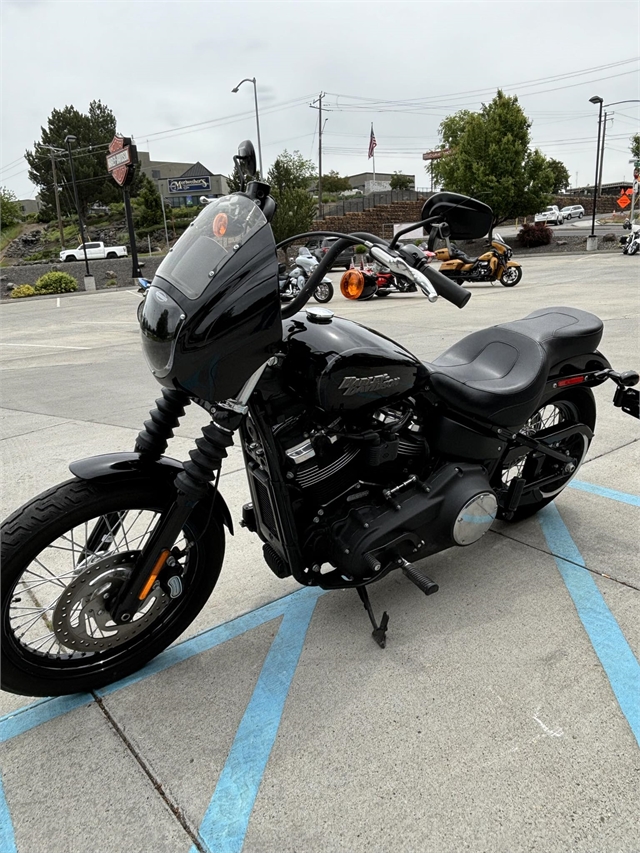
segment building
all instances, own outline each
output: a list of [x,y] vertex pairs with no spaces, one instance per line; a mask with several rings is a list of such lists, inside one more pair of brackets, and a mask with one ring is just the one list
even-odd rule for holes
[[191,206],[197,206],[201,195],[209,197],[218,197],[228,194],[229,190],[225,175],[213,173],[199,162],[191,163],[151,160],[148,152],[138,151],[140,166],[141,171],[154,181],[160,194],[172,207]]
[[[348,177],[349,182],[354,190],[358,190],[366,195],[376,192],[386,192],[391,189],[390,182],[394,174],[375,172],[375,185],[374,182],[374,172],[367,172]],[[412,180],[409,189],[415,189],[415,176],[407,175]]]
[[[627,190],[633,187],[633,182],[623,180],[622,181],[611,183],[602,183],[600,190],[599,195],[618,196]],[[572,187],[567,190],[565,194],[573,196],[593,196],[594,186],[589,184],[579,187]]]
[[36,214],[40,211],[41,207],[40,197],[37,195],[36,199],[26,199],[18,201],[23,216],[31,214]]

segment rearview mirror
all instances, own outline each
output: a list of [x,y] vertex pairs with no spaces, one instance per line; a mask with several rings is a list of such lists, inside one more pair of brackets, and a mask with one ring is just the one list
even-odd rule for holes
[[421,220],[434,219],[438,222],[445,222],[449,225],[451,238],[456,239],[477,239],[486,235],[490,232],[493,222],[493,211],[489,206],[475,199],[460,194],[449,192],[440,192],[427,199],[422,209]]
[[245,140],[239,145],[237,154],[235,159],[245,176],[255,177],[257,170],[257,163],[255,149],[250,140]]

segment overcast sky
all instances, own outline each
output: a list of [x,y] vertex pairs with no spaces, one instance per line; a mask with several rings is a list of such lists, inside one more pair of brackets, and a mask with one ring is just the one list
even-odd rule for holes
[[[138,147],[157,159],[204,163],[211,171],[229,174],[238,141],[256,137],[253,86],[246,82],[236,95],[230,91],[243,77],[257,77],[264,170],[283,149],[296,150],[317,163],[317,112],[308,106],[321,90],[326,92],[323,172],[333,169],[348,175],[372,169],[367,153],[371,121],[377,138],[376,171],[415,174],[417,187],[429,184],[421,154],[438,144],[438,126],[444,117],[462,108],[475,109],[492,98],[498,86],[517,96],[532,125],[532,144],[566,164],[574,183],[594,182],[597,110],[587,99],[596,93],[609,102],[640,98],[638,69],[640,4],[635,0],[523,0],[425,1],[296,0],[292,2],[225,0],[2,0],[2,141],[0,182],[22,198],[34,196],[22,155],[37,140],[51,110],[71,104],[84,113],[91,99],[99,99],[116,113],[119,133],[135,136]],[[630,179],[628,139],[638,129],[639,103],[614,106],[614,121],[608,125],[604,182]]]

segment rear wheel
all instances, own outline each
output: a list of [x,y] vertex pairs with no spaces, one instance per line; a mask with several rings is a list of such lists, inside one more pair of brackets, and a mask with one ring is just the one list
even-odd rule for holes
[[108,252],[106,256],[107,259],[115,259],[118,257],[116,253],[114,252]]
[[[523,454],[503,466],[500,475],[502,489],[507,490],[515,477],[523,477],[527,480],[520,504],[508,520],[514,522],[530,517],[556,498],[576,474],[587,453],[590,442],[585,436],[578,434],[560,441],[554,448],[576,459],[574,470],[563,470],[563,463],[544,457],[541,467],[533,477],[532,472],[535,466],[532,452],[523,448]],[[576,424],[583,424],[593,432],[596,420],[596,410],[594,398],[590,388],[564,392],[546,403],[529,419],[521,430],[534,438],[536,433],[552,428],[558,430]],[[554,482],[538,488],[528,488],[536,482],[558,474]],[[502,511],[498,517],[506,518]]]
[[519,265],[518,267],[507,267],[504,272],[501,280],[501,284],[506,287],[513,287],[519,283],[522,277],[522,269]]
[[9,517],[2,526],[2,688],[14,693],[41,696],[62,695],[97,689],[137,670],[176,639],[201,611],[218,578],[224,555],[224,535],[218,520],[210,514],[210,505],[197,506],[171,551],[177,559],[169,578],[160,575],[131,621],[121,626],[112,621],[107,608],[130,573],[159,516],[169,508],[176,494],[171,486],[161,491],[155,481],[113,485],[72,479],[41,494]]

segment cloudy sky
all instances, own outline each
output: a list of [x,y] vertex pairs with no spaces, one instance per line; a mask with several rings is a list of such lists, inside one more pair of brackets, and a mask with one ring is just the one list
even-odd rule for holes
[[[417,187],[428,185],[421,154],[438,143],[438,126],[444,117],[462,108],[477,109],[500,88],[517,95],[532,124],[532,143],[548,155],[564,161],[575,183],[593,182],[598,110],[587,100],[595,93],[610,102],[640,98],[638,69],[640,4],[635,0],[472,0],[420,0],[411,3],[400,0],[295,0],[291,2],[228,0],[2,0],[2,141],[0,182],[22,198],[34,196],[22,155],[37,140],[51,110],[70,104],[85,112],[91,99],[100,99],[116,113],[120,133],[134,136],[140,149],[149,150],[152,158],[203,163],[214,172],[229,174],[237,142],[256,133],[252,84],[245,83],[236,95],[230,91],[244,77],[257,77],[264,168],[284,149],[297,150],[317,163],[318,113],[308,105],[325,91],[324,167],[348,175],[368,170],[367,149],[371,121],[377,138],[376,171],[400,171],[415,175]],[[608,125],[604,181],[630,179],[628,138],[638,130],[639,104],[629,103],[610,108],[615,120]]]

